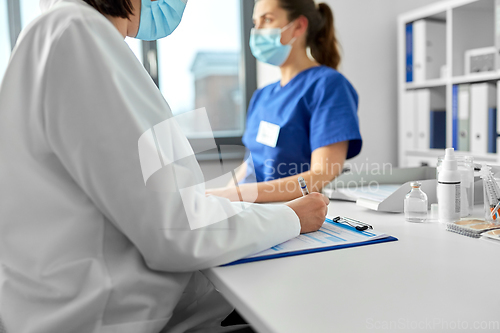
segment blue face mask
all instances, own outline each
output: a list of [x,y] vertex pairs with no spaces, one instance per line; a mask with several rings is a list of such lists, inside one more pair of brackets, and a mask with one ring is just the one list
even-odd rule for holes
[[148,41],[151,41],[163,38],[171,34],[177,27],[180,23],[188,0],[159,0],[155,1],[147,0],[142,0],[141,5],[141,14],[139,28],[138,32],[135,38]]
[[281,29],[280,28],[252,29],[250,39],[250,46],[252,53],[257,60],[276,66],[281,66],[288,58],[292,49],[292,45],[296,38],[293,38],[289,44],[285,45],[281,44],[281,38],[282,32],[289,28],[293,22],[288,24],[288,25]]

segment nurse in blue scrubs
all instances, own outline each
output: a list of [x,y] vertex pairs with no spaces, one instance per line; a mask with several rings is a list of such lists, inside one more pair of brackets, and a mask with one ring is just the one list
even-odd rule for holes
[[286,201],[302,196],[297,180],[300,175],[304,178],[310,191],[319,191],[342,172],[344,161],[357,155],[361,152],[362,143],[357,112],[358,106],[358,96],[352,85],[337,69],[341,60],[337,39],[335,34],[333,14],[329,6],[324,3],[316,5],[314,0],[256,0],[253,18],[255,26],[251,33],[250,44],[253,55],[260,61],[280,67],[282,80],[255,91],[248,110],[247,126],[243,141],[254,163],[244,163],[237,173],[239,184],[237,193],[231,186],[221,189],[209,190],[209,194],[223,196],[235,201],[253,196],[246,191],[255,191],[255,186],[250,186],[246,183],[257,182],[257,202]]

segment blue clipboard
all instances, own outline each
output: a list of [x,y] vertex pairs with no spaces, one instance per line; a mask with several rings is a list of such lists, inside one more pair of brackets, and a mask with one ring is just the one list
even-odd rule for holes
[[309,249],[299,251],[295,251],[283,253],[258,257],[245,258],[220,266],[222,267],[229,266],[251,262],[274,259],[279,258],[293,256],[308,254],[317,252],[321,252],[335,250],[344,248],[355,247],[374,244],[395,241],[399,240],[393,236],[389,236],[384,238],[373,240],[366,241],[357,243],[343,244],[319,248]]

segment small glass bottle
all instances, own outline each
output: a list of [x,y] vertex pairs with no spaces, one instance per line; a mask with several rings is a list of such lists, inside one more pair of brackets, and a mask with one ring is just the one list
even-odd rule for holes
[[416,181],[411,183],[412,190],[406,195],[404,203],[404,209],[405,217],[406,221],[413,222],[425,222],[427,218],[428,204],[428,199],[426,194],[420,189],[421,183]]

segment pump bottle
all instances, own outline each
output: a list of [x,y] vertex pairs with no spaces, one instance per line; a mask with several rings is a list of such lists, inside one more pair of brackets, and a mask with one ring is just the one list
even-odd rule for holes
[[445,152],[445,156],[438,176],[437,197],[439,208],[438,213],[440,222],[447,223],[453,222],[460,219],[461,203],[461,176],[458,170],[457,162],[453,148],[447,148]]

